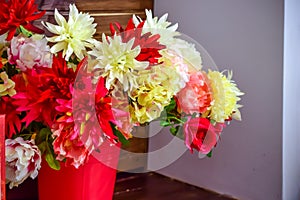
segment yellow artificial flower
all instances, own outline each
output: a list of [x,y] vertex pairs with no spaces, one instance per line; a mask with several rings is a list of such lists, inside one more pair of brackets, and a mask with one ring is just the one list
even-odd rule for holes
[[134,90],[130,93],[130,97],[132,100],[132,104],[129,109],[133,122],[137,122],[143,124],[147,122],[150,122],[155,119],[159,117],[164,109],[170,102],[175,93],[172,83],[171,79],[168,79],[167,72],[169,72],[169,77],[172,78],[171,74],[177,71],[172,70],[168,71],[163,71],[168,68],[161,68],[162,70],[158,71],[158,66],[153,66],[153,71],[149,70],[139,74],[139,78],[137,80],[139,87]]
[[96,42],[93,38],[94,33],[96,32],[96,28],[97,24],[93,23],[95,18],[90,17],[90,15],[86,13],[78,12],[78,10],[74,4],[71,4],[69,7],[70,9],[68,21],[55,9],[55,19],[58,25],[54,25],[47,22],[43,23],[48,30],[57,35],[46,39],[51,42],[56,43],[51,49],[51,53],[56,53],[63,50],[63,57],[68,61],[73,52],[79,59],[83,59],[86,54],[86,48],[92,48]]
[[134,38],[127,43],[123,43],[121,36],[116,35],[112,37],[106,37],[104,33],[102,36],[102,43],[99,43],[94,50],[90,51],[89,54],[95,56],[98,63],[95,67],[95,69],[103,70],[102,77],[106,77],[106,88],[109,89],[113,86],[116,86],[115,82],[118,80],[123,86],[124,91],[132,90],[134,88],[138,87],[136,80],[138,76],[137,73],[138,71],[143,70],[149,66],[149,62],[140,62],[135,59],[139,54],[141,50],[139,45],[133,48]]
[[132,102],[133,106],[130,106],[129,110],[132,118],[133,122],[137,122],[143,124],[147,122],[150,122],[155,119],[159,117],[164,109],[164,107],[168,105],[170,101],[173,96],[168,90],[168,89],[158,85],[148,85],[148,87],[142,87],[138,89],[135,90],[132,95],[133,99],[136,99],[136,102]]
[[2,35],[0,35],[0,52],[6,47],[8,42],[6,41],[7,35],[7,33],[6,33]]
[[7,95],[12,96],[16,94],[16,92],[14,88],[15,86],[15,82],[14,82],[10,79],[9,79],[7,74],[5,73],[7,72],[1,72],[0,74],[0,78],[1,78],[3,82],[4,83],[0,84],[0,97],[3,96]]
[[[245,94],[241,92],[237,87],[235,83],[232,79],[232,75],[229,71],[227,78],[224,74],[217,71],[213,71],[209,70],[207,76],[210,82],[210,86],[212,90],[213,101],[211,107],[208,109],[211,111],[209,115],[210,119],[214,120],[214,121],[222,123],[231,116],[238,120],[241,120],[240,111],[237,109],[242,106],[236,103],[240,100],[239,96]],[[236,113],[233,115],[231,114]]]

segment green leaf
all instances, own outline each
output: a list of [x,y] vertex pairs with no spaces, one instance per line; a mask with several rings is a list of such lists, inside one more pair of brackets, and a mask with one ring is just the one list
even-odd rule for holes
[[170,130],[171,134],[183,140],[184,140],[184,136],[182,128],[182,126],[177,126],[175,127],[171,127]]
[[49,136],[52,134],[50,129],[48,128],[42,128],[36,136],[36,140],[35,138],[36,144],[39,144],[43,142],[43,141],[47,141]]
[[120,131],[116,130],[114,132],[115,134],[118,138],[120,142],[124,145],[129,145],[130,142],[128,141]]
[[52,153],[48,153],[45,155],[45,159],[50,167],[55,170],[60,170],[60,163],[57,161]]
[[176,107],[176,102],[174,98],[172,98],[169,105],[165,107],[166,111],[169,112],[175,109]]
[[111,126],[113,130],[113,132],[118,138],[120,142],[124,145],[128,145],[129,143],[129,142],[124,136],[116,127],[113,123],[110,123]]
[[195,111],[192,115],[192,118],[196,118],[197,117],[197,113]]
[[28,37],[30,37],[34,34],[33,33],[29,31],[22,26],[20,26],[19,29],[21,33]]
[[165,126],[170,126],[172,124],[170,122],[164,121],[160,121],[160,126],[167,127]]
[[171,127],[170,130],[171,134],[175,136],[176,136],[178,131],[177,127]]
[[47,150],[49,147],[48,148],[48,143],[45,141],[42,142],[38,145],[37,145],[41,152],[41,154],[44,154]]
[[212,149],[206,156],[210,158],[212,157]]

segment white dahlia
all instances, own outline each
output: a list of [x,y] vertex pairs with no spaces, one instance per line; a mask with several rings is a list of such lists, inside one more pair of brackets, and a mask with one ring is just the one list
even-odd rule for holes
[[69,60],[70,56],[74,53],[79,59],[83,59],[86,54],[86,47],[91,48],[94,46],[95,41],[93,38],[93,36],[96,31],[96,25],[98,24],[93,23],[95,18],[90,17],[90,15],[86,13],[78,12],[78,10],[74,4],[71,4],[69,7],[70,9],[68,21],[59,13],[57,9],[55,9],[55,19],[58,25],[54,25],[45,21],[44,25],[49,31],[55,34],[55,36],[46,39],[51,42],[56,43],[51,49],[51,53],[56,53],[63,50],[63,55],[65,58],[65,60]]
[[[167,45],[172,41],[173,37],[178,36],[179,32],[176,31],[178,27],[177,23],[171,26],[171,22],[167,21],[168,13],[164,14],[161,18],[155,17],[153,19],[153,15],[151,10],[145,10],[146,14],[146,18],[145,22],[143,26],[143,33],[150,32],[153,34],[159,34],[160,36],[159,42],[162,44]],[[137,16],[133,15],[133,21],[136,27],[137,26],[139,25],[143,20]]]
[[134,40],[132,38],[129,42],[125,43],[122,42],[121,36],[107,37],[103,33],[102,38],[102,43],[98,44],[94,50],[89,52],[91,55],[95,56],[98,63],[95,68],[103,71],[102,77],[106,77],[106,88],[109,89],[113,86],[118,86],[114,82],[119,81],[123,86],[124,91],[132,90],[134,88],[138,87],[136,79],[138,78],[137,72],[144,69],[148,67],[149,63],[147,62],[140,62],[135,59],[139,54],[141,50],[139,45],[133,48]]

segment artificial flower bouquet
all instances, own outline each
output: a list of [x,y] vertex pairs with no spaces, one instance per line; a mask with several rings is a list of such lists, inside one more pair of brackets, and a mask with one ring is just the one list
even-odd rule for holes
[[[208,156],[217,143],[225,123],[233,118],[241,120],[238,102],[242,93],[231,78],[231,73],[220,72],[216,70],[203,70],[201,56],[193,44],[179,38],[180,33],[176,31],[178,24],[172,25],[167,20],[167,14],[159,18],[153,17],[151,11],[146,10],[146,19],[133,15],[125,28],[118,23],[112,23],[110,27],[111,35],[102,34],[102,41],[93,38],[97,25],[88,13],[79,12],[74,4],[70,5],[69,15],[67,20],[56,9],[54,14],[56,25],[44,21],[40,27],[33,26],[31,22],[41,17],[45,12],[39,11],[33,0],[0,0],[0,7],[3,8],[0,15],[0,103],[0,114],[6,114],[6,178],[10,188],[17,186],[29,177],[35,178],[38,174],[43,157],[50,167],[58,170],[62,162],[66,165],[71,165],[77,168],[86,163],[92,151],[100,151],[102,142],[109,141],[113,146],[130,139],[132,130],[136,126],[147,125],[153,121],[160,121],[161,126],[168,127],[172,134],[183,139],[187,148],[191,151],[196,150]],[[42,34],[41,26],[46,29],[51,35]]]

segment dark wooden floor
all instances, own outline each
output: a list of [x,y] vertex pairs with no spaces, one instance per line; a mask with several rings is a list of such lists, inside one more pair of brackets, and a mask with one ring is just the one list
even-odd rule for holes
[[174,180],[156,173],[132,174],[126,174],[118,174],[118,176],[116,183],[115,192],[113,200],[128,200],[126,199],[135,200],[196,200],[233,200],[233,198],[215,193],[196,187]]
[[[138,174],[122,173],[118,173],[115,188],[114,196],[113,200],[233,200],[233,198],[218,194],[193,186],[174,180],[156,173],[143,173]],[[24,183],[17,188],[15,188],[12,190],[7,190],[7,200],[38,200],[37,186],[37,182],[35,178],[35,180],[27,179]]]

